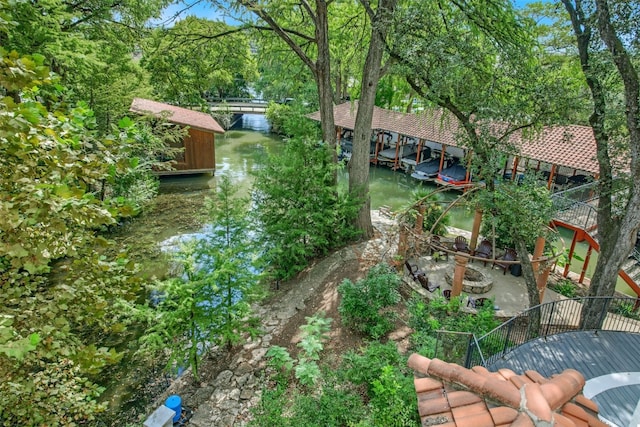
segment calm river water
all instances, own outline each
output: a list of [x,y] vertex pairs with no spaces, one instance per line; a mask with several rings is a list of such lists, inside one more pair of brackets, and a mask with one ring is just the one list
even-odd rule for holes
[[[216,176],[206,175],[165,177],[162,179],[161,192],[190,191],[198,189],[215,188],[216,177],[225,174],[243,191],[249,193],[253,179],[252,172],[262,167],[268,153],[278,153],[282,147],[282,138],[269,134],[269,126],[263,115],[247,114],[230,130],[223,136],[216,138]],[[370,189],[372,210],[384,205],[389,206],[393,209],[398,209],[408,204],[411,199],[411,191],[421,185],[430,189],[437,188],[432,184],[419,182],[408,175],[385,167],[372,166],[370,172]],[[450,226],[471,231],[473,220],[473,213],[463,208],[451,209]],[[567,249],[570,245],[572,236],[568,230],[561,229],[560,234]],[[594,250],[586,273],[587,277],[591,276],[596,264],[597,254]],[[578,243],[575,253],[583,259],[587,249],[587,244]],[[571,270],[579,273],[582,268],[582,261],[574,259],[571,266]],[[348,175],[342,170],[338,177],[343,185],[347,185]],[[453,191],[444,194],[445,199],[453,200],[461,194]],[[620,279],[618,289],[624,292],[631,291]]]

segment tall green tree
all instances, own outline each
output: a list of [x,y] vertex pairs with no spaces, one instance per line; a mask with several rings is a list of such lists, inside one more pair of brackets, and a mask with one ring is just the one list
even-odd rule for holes
[[107,146],[111,143],[94,138],[92,113],[83,105],[71,108],[61,101],[63,93],[51,86],[50,75],[42,55],[23,55],[0,48],[0,84],[6,93],[15,93],[19,102],[8,96],[0,100],[0,317],[2,352],[0,356],[0,393],[5,397],[0,404],[0,417],[6,425],[69,425],[75,422],[90,422],[105,406],[95,401],[101,390],[95,383],[101,370],[107,365],[118,362],[120,355],[106,346],[106,336],[124,331],[120,316],[114,305],[119,301],[134,298],[140,283],[132,276],[133,268],[123,254],[114,260],[100,254],[107,241],[96,234],[99,228],[114,223],[121,210],[109,201],[98,198],[98,190],[107,175],[106,163],[114,158]]
[[208,94],[221,97],[236,97],[247,96],[249,86],[257,77],[256,61],[251,51],[247,36],[226,24],[189,16],[168,29],[156,29],[145,45],[142,63],[151,76],[151,81],[157,94],[164,100],[182,104],[200,104]]
[[272,268],[276,280],[289,278],[304,268],[312,257],[326,254],[329,250],[347,242],[357,234],[351,224],[357,208],[356,203],[346,195],[335,191],[333,184],[333,170],[335,166],[331,161],[331,154],[326,146],[317,144],[314,139],[293,138],[287,142],[283,152],[276,156],[270,155],[265,168],[258,172],[254,185],[254,197],[256,204],[256,213],[265,241],[265,258]]
[[191,367],[197,379],[200,362],[212,346],[225,345],[230,348],[244,339],[245,334],[257,335],[257,320],[251,314],[250,304],[260,296],[258,282],[259,274],[254,264],[258,255],[256,243],[251,244],[251,236],[256,234],[250,224],[247,209],[248,200],[235,197],[235,190],[228,177],[224,176],[219,181],[217,192],[208,205],[212,226],[203,239],[189,242],[176,254],[175,260],[180,268],[181,274],[159,284],[156,290],[159,303],[155,308],[143,311],[149,322],[149,328],[142,339],[143,349],[155,351],[169,349],[168,368]]
[[[638,1],[592,0],[562,0],[569,17],[575,36],[580,62],[593,102],[593,109],[589,119],[596,140],[599,169],[598,192],[598,238],[600,245],[600,252],[589,290],[590,296],[609,296],[614,294],[618,272],[634,246],[640,226],[640,81],[637,68],[637,31]],[[583,323],[586,328],[599,327],[604,301],[593,301],[583,309]],[[617,185],[623,181],[622,191]],[[617,164],[621,157],[624,161]]]
[[[332,65],[330,25],[332,14],[340,14],[344,6],[351,10],[353,5],[348,2],[337,2],[322,0],[316,0],[314,5],[307,1],[265,1],[239,0],[231,3],[235,8],[253,14],[259,19],[253,26],[258,27],[263,23],[280,38],[283,42],[310,70],[316,82],[323,140],[331,150],[333,162],[337,163],[336,134],[333,107],[335,99],[332,78]],[[362,200],[363,204],[355,220],[355,225],[360,230],[362,238],[370,238],[374,232],[371,222],[368,188],[369,149],[372,111],[384,47],[381,43],[366,43],[368,60],[362,73],[363,81],[358,116],[356,120],[356,136],[354,142],[354,154],[350,162],[349,189],[354,198]],[[374,29],[371,34],[379,40],[385,38],[390,22],[388,15],[393,12],[396,1],[382,1],[376,9],[367,0],[361,0],[360,4]]]
[[108,132],[110,123],[115,123],[127,110],[133,97],[148,95],[150,88],[146,82],[146,75],[133,58],[147,21],[151,18],[159,17],[163,7],[169,4],[170,0],[149,0],[142,2],[134,0],[115,1],[71,2],[63,0],[47,0],[35,2],[3,2],[2,6],[11,16],[12,30],[1,37],[1,44],[7,49],[26,54],[41,54],[45,59],[45,64],[61,78],[62,84],[70,90],[69,99],[74,102],[84,100],[95,113],[101,130]]

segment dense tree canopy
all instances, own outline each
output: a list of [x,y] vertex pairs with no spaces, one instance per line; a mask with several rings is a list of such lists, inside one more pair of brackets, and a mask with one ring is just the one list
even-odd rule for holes
[[[255,59],[251,52],[248,38],[242,32],[233,32],[231,27],[221,22],[215,22],[190,16],[178,22],[170,29],[157,29],[145,45],[142,65],[151,74],[151,82],[157,95],[166,101],[189,105],[199,103],[208,95],[219,97],[237,97],[248,96],[249,85],[255,80],[257,73]],[[224,37],[219,35],[226,33]]]

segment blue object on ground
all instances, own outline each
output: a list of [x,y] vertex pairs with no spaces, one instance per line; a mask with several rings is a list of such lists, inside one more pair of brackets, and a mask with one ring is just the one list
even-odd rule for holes
[[180,396],[176,395],[171,395],[166,399],[165,404],[167,407],[175,412],[175,416],[173,417],[173,421],[174,423],[179,421],[180,420],[182,408],[181,407],[181,400]]

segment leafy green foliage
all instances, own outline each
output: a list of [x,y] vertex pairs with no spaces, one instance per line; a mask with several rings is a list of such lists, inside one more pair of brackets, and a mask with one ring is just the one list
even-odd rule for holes
[[246,210],[247,200],[235,197],[235,191],[228,177],[223,176],[220,180],[217,193],[209,204],[209,211],[213,226],[205,239],[189,243],[176,255],[176,259],[183,271],[183,275],[161,282],[157,290],[161,300],[156,309],[143,310],[142,314],[147,316],[149,328],[143,339],[143,349],[158,350],[169,349],[171,354],[168,364],[169,368],[190,366],[197,378],[201,357],[214,345],[225,345],[229,347],[242,341],[244,334],[257,335],[257,320],[251,316],[250,304],[260,296],[258,285],[258,272],[252,265],[256,255],[247,242],[247,236],[252,233]]
[[256,207],[256,215],[260,223],[266,250],[265,257],[275,279],[289,278],[304,268],[312,257],[326,254],[329,250],[345,243],[357,235],[351,224],[357,210],[356,203],[347,196],[339,192],[333,181],[333,167],[330,154],[326,146],[299,139],[292,139],[287,142],[283,152],[277,156],[270,156],[264,169],[258,172],[254,186],[254,196]]
[[373,341],[366,346],[362,352],[352,350],[343,355],[343,361],[341,369],[344,375],[345,379],[357,385],[367,385],[369,393],[373,391],[372,388],[375,380],[381,377],[383,369],[388,366],[401,366],[406,363],[406,359],[399,354],[396,344],[392,341],[383,344],[377,341]]
[[39,365],[40,370],[34,371],[28,380],[16,382],[11,381],[2,387],[3,401],[0,407],[3,426],[23,425],[28,426],[44,425],[57,426],[65,426],[78,425],[90,422],[95,422],[95,415],[104,410],[106,404],[98,404],[95,400],[103,390],[82,376],[82,370],[69,359],[62,359],[45,367],[44,361]]
[[[307,323],[300,327],[301,331],[301,340],[297,345],[301,350],[298,357],[297,363],[295,363],[295,376],[303,386],[310,386],[315,384],[321,377],[321,372],[317,362],[323,349],[323,343],[327,338],[326,334],[330,329],[331,319],[325,318],[323,312],[310,317],[306,317]],[[286,349],[278,346],[273,346],[268,351],[266,355],[269,360],[268,364],[278,372],[278,378],[281,382],[286,379],[294,365],[294,361],[289,354]]]
[[[153,36],[146,40],[142,65],[150,74],[154,88],[161,98],[175,103],[196,105],[201,104],[207,94],[220,97],[242,97],[248,95],[248,86],[257,76],[256,62],[250,50],[248,37],[242,32],[238,32],[223,22],[189,16],[177,22],[171,29],[160,28],[154,31]],[[225,32],[225,37],[216,37]]]
[[390,311],[385,311],[386,308],[399,302],[400,296],[398,289],[401,281],[398,275],[387,264],[379,264],[369,271],[366,278],[355,283],[346,279],[338,286],[338,291],[342,298],[339,310],[345,324],[358,331],[362,332],[375,339],[382,337],[393,328],[394,313]]
[[443,297],[436,298],[426,302],[422,296],[414,295],[410,300],[407,307],[410,315],[409,324],[415,331],[411,338],[412,345],[416,351],[429,357],[439,357],[446,356],[446,360],[463,364],[468,342],[468,335],[444,335],[440,337],[442,341],[439,345],[444,346],[435,356],[435,350],[438,330],[444,331],[467,332],[481,336],[498,326],[499,322],[495,317],[493,304],[486,304],[478,309],[475,314],[462,310],[460,297],[455,297],[448,301]]
[[159,15],[161,8],[169,2],[165,0],[152,0],[143,2],[126,0],[118,3],[99,2],[85,3],[69,3],[59,0],[49,0],[36,3],[24,2],[2,2],[2,9],[8,13],[11,30],[3,38],[2,44],[6,49],[15,50],[21,54],[36,53],[44,59],[44,63],[59,76],[63,85],[71,90],[69,97],[71,102],[85,101],[96,114],[97,123],[101,132],[108,132],[110,125],[127,111],[134,96],[148,96],[151,90],[146,82],[148,77],[134,59],[134,52],[140,42],[142,28],[151,17]]
[[568,298],[572,298],[577,296],[577,286],[570,280],[561,280],[549,288],[555,291]]
[[412,389],[413,381],[413,375],[403,375],[400,371],[398,367],[389,365],[383,368],[380,377],[373,380],[372,385],[373,393],[369,405],[372,409],[371,414],[372,421],[371,424],[375,426],[414,426],[420,422],[417,409],[417,404],[414,389]]
[[552,217],[552,204],[549,192],[546,187],[538,185],[534,178],[526,177],[524,181],[519,184],[515,182],[505,181],[496,186],[495,191],[480,190],[477,194],[477,199],[479,206],[483,211],[483,217],[482,234],[490,239],[495,238],[497,245],[504,247],[516,247],[514,242],[519,241],[525,242],[530,251],[534,247],[536,238],[540,236],[553,237],[546,231]]
[[423,187],[418,187],[411,192],[411,200],[410,205],[402,210],[401,219],[409,225],[415,227],[418,214],[421,209],[424,209],[423,218],[423,230],[428,231],[433,229],[433,234],[443,236],[447,233],[447,226],[450,222],[449,214],[442,216],[444,210],[443,201],[439,195],[435,194]]

